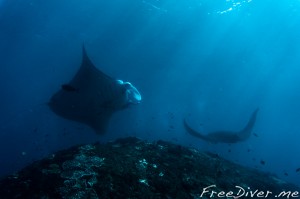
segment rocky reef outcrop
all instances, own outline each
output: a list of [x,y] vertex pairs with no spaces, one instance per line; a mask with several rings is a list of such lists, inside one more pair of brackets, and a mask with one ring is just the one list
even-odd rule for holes
[[238,165],[222,158],[215,154],[204,152],[163,141],[151,142],[143,141],[133,137],[129,137],[104,144],[99,143],[77,146],[56,153],[44,159],[33,163],[14,175],[7,176],[0,181],[0,195],[2,199],[11,198],[33,199],[38,198],[69,199],[144,198],[186,199],[203,198],[258,198],[262,197],[277,198],[286,198],[298,195],[299,187],[285,182],[272,175]]

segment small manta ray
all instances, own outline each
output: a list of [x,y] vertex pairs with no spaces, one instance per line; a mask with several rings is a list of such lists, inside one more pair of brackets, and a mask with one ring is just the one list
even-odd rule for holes
[[104,134],[109,124],[109,121],[113,113],[126,108],[131,104],[139,104],[141,101],[141,96],[138,90],[129,82],[124,82],[121,80],[116,80],[105,74],[96,68],[87,55],[85,48],[83,47],[83,54],[81,66],[76,74],[68,84],[63,84],[60,90],[52,96],[48,104],[52,111],[63,118],[86,124],[87,125],[94,129],[97,134]]
[[227,131],[219,131],[210,133],[206,135],[199,132],[198,132],[189,126],[189,125],[186,121],[186,119],[184,119],[184,126],[188,133],[193,136],[212,143],[235,143],[239,142],[244,141],[250,137],[253,128],[256,121],[256,119],[257,113],[259,109],[257,108],[252,114],[246,126],[241,130],[237,132]]

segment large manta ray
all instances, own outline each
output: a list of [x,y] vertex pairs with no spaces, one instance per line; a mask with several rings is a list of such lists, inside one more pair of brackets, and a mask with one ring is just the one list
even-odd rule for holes
[[241,130],[237,132],[227,131],[218,131],[210,133],[205,135],[199,132],[198,132],[192,128],[190,126],[186,121],[186,119],[184,119],[184,126],[188,133],[192,135],[193,136],[212,143],[235,143],[239,142],[244,141],[250,137],[253,128],[256,121],[256,119],[257,113],[259,109],[257,108],[252,114],[246,126]]
[[109,124],[109,121],[113,113],[127,107],[131,104],[139,104],[141,101],[141,96],[137,89],[130,83],[114,79],[105,74],[96,68],[87,55],[85,48],[83,47],[83,53],[81,66],[76,74],[68,84],[63,84],[58,92],[53,95],[49,102],[49,106],[53,112],[62,117],[71,120],[86,124],[95,130],[96,134],[104,134]]

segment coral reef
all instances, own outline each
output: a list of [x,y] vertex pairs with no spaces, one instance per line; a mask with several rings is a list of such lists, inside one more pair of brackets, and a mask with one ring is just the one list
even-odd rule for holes
[[26,198],[30,199],[41,198],[85,199],[126,198],[200,198],[216,198],[220,197],[227,198],[256,198],[263,196],[272,198],[277,197],[287,198],[297,194],[300,189],[294,185],[285,182],[272,175],[238,165],[223,159],[215,154],[204,152],[163,141],[150,143],[133,137],[129,137],[104,144],[93,144],[77,146],[56,153],[49,157],[31,164],[16,174],[5,177],[0,182],[0,198]]

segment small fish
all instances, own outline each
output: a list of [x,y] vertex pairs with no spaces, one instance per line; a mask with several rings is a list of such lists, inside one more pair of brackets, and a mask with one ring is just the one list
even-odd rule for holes
[[252,134],[256,137],[258,137],[258,134],[254,133]]
[[72,92],[78,91],[78,88],[76,88],[68,84],[64,84],[61,86],[63,90],[67,91]]
[[296,172],[299,172],[300,170],[300,168],[298,168],[297,167]]
[[265,161],[263,160],[262,160],[259,162],[263,165],[265,165]]
[[286,176],[288,176],[288,173],[286,172],[283,174]]
[[174,119],[174,113],[170,112],[168,112],[168,115],[170,119]]

